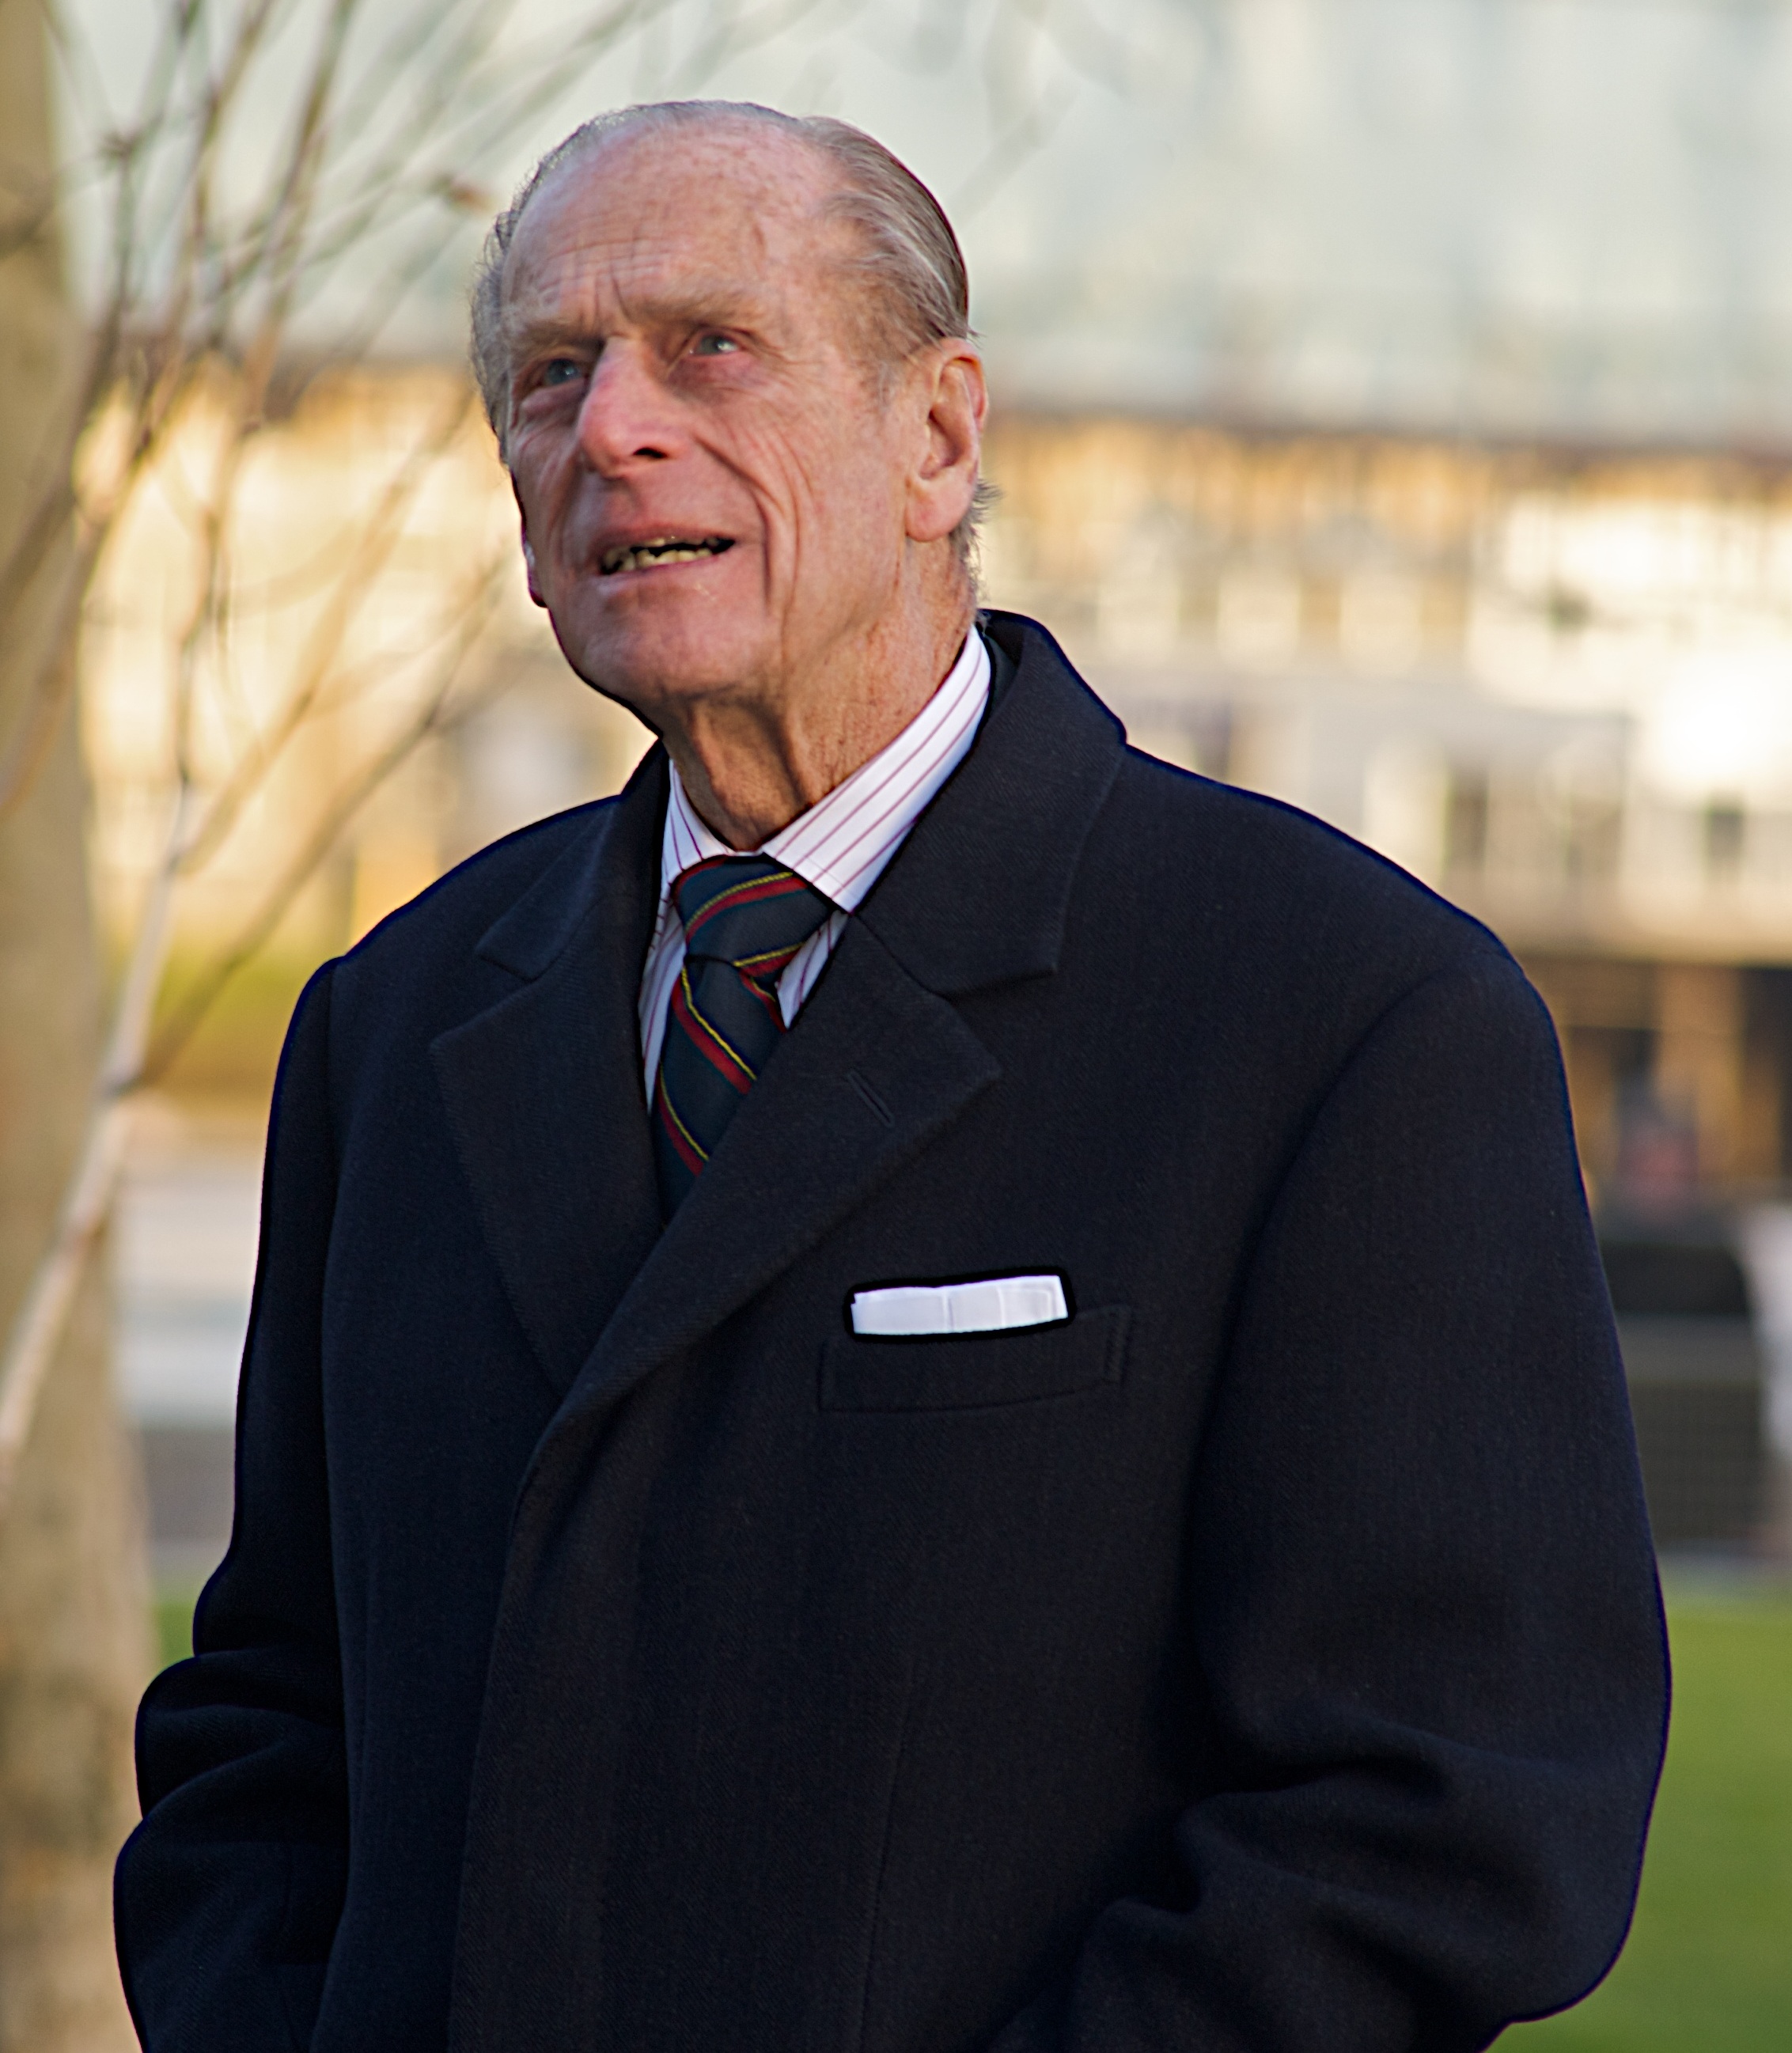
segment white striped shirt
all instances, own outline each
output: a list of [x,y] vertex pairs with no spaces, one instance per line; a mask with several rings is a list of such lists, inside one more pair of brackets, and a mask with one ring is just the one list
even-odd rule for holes
[[[792,959],[778,982],[780,1011],[788,1027],[807,999],[853,913],[893,858],[915,821],[967,753],[988,701],[990,661],[980,634],[973,628],[953,667],[922,711],[894,740],[815,805],[769,839],[758,852],[786,866],[838,907]],[[651,1101],[670,1001],[685,955],[684,931],[671,895],[678,877],[694,862],[733,854],[698,816],[673,764],[662,839],[660,900],[654,935],[647,955],[639,1000],[639,1017],[647,1097]]]

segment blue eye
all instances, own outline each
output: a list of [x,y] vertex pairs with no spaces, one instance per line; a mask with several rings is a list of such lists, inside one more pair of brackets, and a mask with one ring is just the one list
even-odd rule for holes
[[554,387],[577,380],[584,375],[582,366],[572,359],[556,359],[545,364],[540,375],[540,382],[544,386]]

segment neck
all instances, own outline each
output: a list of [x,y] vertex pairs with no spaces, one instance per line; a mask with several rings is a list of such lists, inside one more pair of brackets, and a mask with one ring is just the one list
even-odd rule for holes
[[660,732],[695,811],[721,840],[736,850],[756,850],[886,748],[919,713],[949,672],[971,627],[974,611],[968,591],[923,621],[879,628],[853,645],[835,648],[774,689],[716,693],[666,710]]

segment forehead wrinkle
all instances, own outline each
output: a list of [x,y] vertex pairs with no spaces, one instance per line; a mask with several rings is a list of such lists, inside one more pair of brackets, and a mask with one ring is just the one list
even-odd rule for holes
[[769,240],[759,221],[742,223],[749,247],[717,269],[709,256],[690,251],[664,221],[638,223],[626,237],[599,227],[542,250],[523,245],[506,299],[506,329],[514,335],[540,325],[572,331],[601,321],[611,307],[625,320],[643,324],[687,318],[752,327],[771,310],[764,282],[772,268]]
[[[533,269],[533,297],[601,298],[604,271],[619,303],[647,304],[653,294],[627,281],[631,274],[660,269],[678,281],[684,295],[725,296],[764,308],[764,281],[796,257],[807,257],[823,277],[831,270],[828,200],[839,183],[831,167],[808,143],[785,137],[761,138],[746,124],[754,142],[772,142],[772,158],[787,175],[780,179],[757,151],[731,151],[715,131],[685,140],[675,159],[667,186],[699,185],[709,234],[731,230],[746,273],[735,280],[682,277],[689,215],[680,212],[670,189],[641,198],[624,214],[628,156],[650,156],[675,139],[651,128],[604,139],[582,159],[576,159],[536,198],[511,252],[507,270]],[[612,200],[599,189],[599,206],[580,222],[580,173],[588,180],[607,157],[619,161]],[[527,250],[529,228],[541,233],[540,210],[560,218],[546,234],[550,247],[544,253]],[[728,186],[739,202],[731,222],[718,222],[713,202]],[[505,297],[512,300],[518,280],[513,280]],[[717,176],[704,179],[705,160]],[[687,304],[673,313],[700,311]]]

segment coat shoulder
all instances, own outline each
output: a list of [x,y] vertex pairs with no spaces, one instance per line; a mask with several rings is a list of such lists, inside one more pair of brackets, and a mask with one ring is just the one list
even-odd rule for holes
[[1296,979],[1309,991],[1378,989],[1387,1001],[1433,975],[1458,970],[1529,992],[1521,969],[1493,932],[1397,865],[1320,820],[1287,803],[1183,771],[1129,747],[1091,849],[1100,896],[1125,894],[1144,905],[1177,944],[1210,965],[1217,954],[1242,979]]
[[1180,860],[1240,905],[1249,903],[1296,931],[1333,925],[1346,930],[1359,923],[1385,932],[1397,932],[1451,953],[1464,951],[1507,954],[1492,932],[1393,862],[1315,816],[1283,801],[1181,770],[1128,746],[1114,793],[1114,811],[1121,833],[1162,851],[1174,847]]

